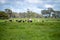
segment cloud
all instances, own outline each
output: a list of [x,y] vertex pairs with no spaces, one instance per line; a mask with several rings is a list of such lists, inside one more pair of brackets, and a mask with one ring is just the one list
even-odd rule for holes
[[45,4],[45,6],[43,7],[48,8],[53,8],[54,6],[49,4]]
[[44,9],[35,8],[33,9],[32,10],[32,11],[37,13],[41,14],[41,10],[42,10]]
[[23,2],[19,1],[15,1],[14,3],[17,4],[21,4]]
[[1,5],[2,4],[6,3],[7,0],[0,0]]
[[[32,7],[28,7],[25,9],[30,9],[29,10],[37,13],[41,13],[41,9],[42,11],[43,9],[38,8],[35,6],[36,7],[32,6],[34,7],[30,6]],[[27,11],[28,10],[26,10],[26,11]]]
[[10,7],[11,10],[12,8],[12,11],[20,13],[18,12],[26,12],[28,8],[31,12],[32,11],[37,13],[41,13],[41,9],[42,11],[43,9],[38,8],[35,6],[36,7],[32,6],[27,6],[27,5],[24,7],[18,8],[14,7]]
[[25,11],[26,13],[27,9],[31,9],[29,10],[39,13],[41,12],[41,10],[49,8],[49,7],[60,10],[59,6],[60,8],[60,0],[0,0],[0,10],[3,9],[3,10],[7,8],[9,8],[13,10],[15,12],[24,12]]
[[25,2],[32,3],[42,3],[42,1],[40,0],[25,0]]

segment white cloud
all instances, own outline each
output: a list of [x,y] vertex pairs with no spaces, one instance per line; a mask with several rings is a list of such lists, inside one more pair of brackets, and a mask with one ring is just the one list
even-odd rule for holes
[[42,1],[40,0],[26,0],[26,2],[31,3],[42,3]]
[[10,8],[13,12],[15,12],[19,13],[20,11],[20,9]]
[[23,3],[19,1],[15,1],[15,4],[19,5],[19,4]]
[[37,13],[41,13],[41,10],[44,10],[42,9],[40,9],[36,7],[28,7],[29,10]]
[[42,10],[44,9],[34,8],[31,10],[37,13],[41,13],[41,9]]
[[30,6],[26,7],[23,7],[22,9],[10,7],[11,10],[15,12],[19,12],[17,13],[22,12],[26,12],[28,8],[31,12],[32,11],[40,14],[42,12],[40,11],[44,9],[40,9],[36,7]]
[[45,6],[43,7],[48,8],[53,8],[54,6],[49,4],[45,4]]
[[17,4],[20,4],[20,1],[16,1]]
[[7,0],[0,0],[0,3],[4,4],[4,2],[5,4]]

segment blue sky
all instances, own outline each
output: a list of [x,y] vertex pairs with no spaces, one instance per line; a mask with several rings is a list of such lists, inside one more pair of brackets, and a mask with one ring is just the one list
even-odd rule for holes
[[26,12],[27,10],[28,9],[35,12],[40,13],[42,12],[40,11],[46,9],[50,7],[54,9],[55,10],[60,10],[60,0],[0,0],[0,10],[4,10],[4,9],[8,8],[15,12]]

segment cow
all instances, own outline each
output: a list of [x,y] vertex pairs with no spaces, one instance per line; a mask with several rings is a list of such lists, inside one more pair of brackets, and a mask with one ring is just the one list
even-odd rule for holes
[[44,22],[44,20],[41,21]]
[[8,20],[11,22],[12,22],[12,20]]
[[22,22],[22,20],[18,20],[18,22]]
[[32,19],[28,19],[28,22],[32,22]]

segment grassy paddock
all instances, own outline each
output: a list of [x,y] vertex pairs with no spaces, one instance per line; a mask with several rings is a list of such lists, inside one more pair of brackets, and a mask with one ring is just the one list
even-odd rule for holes
[[[12,19],[13,20],[13,22],[4,22],[5,20],[0,20],[0,40],[60,40],[60,19],[50,19],[50,18],[49,19],[44,19],[43,17],[42,19],[37,19],[35,18],[33,19],[35,21],[31,23],[25,22],[24,23],[21,22],[21,23],[15,22],[16,19]],[[45,22],[41,22],[43,19]],[[23,20],[26,20],[22,18]],[[36,21],[39,20],[39,22]],[[19,21],[20,19],[18,19]],[[27,18],[26,18],[27,19]]]
[[[38,19],[40,23],[43,19],[45,22],[60,22],[60,19],[58,17],[57,19],[53,18],[31,18],[35,24],[35,22],[38,22]],[[28,20],[30,18],[11,18],[15,23],[15,20],[21,20],[19,19],[24,20]]]

